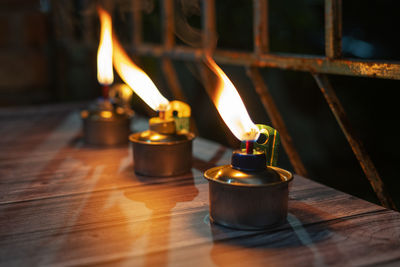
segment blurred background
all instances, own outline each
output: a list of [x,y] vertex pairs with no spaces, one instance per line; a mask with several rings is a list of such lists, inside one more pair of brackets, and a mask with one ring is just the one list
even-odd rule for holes
[[[101,91],[96,79],[96,56],[99,34],[99,23],[95,9],[96,1],[84,0],[1,0],[0,8],[0,107],[91,101],[100,96]],[[276,102],[311,179],[373,202],[378,202],[361,168],[312,76],[308,73],[264,68],[262,74]],[[395,93],[400,81],[330,75],[332,84],[347,113],[352,124],[365,146],[397,206],[400,207],[400,184],[396,168],[400,146],[395,127],[398,113]],[[400,60],[399,44],[396,30],[399,23],[396,16],[400,6],[400,1],[381,0],[373,1],[343,1],[343,52],[345,57],[365,59]],[[324,55],[324,0],[292,0],[288,1],[269,1],[269,24],[271,52]],[[232,147],[238,147],[237,143],[218,115],[203,86],[195,62],[173,60],[186,99],[192,107],[199,135]],[[252,13],[252,0],[216,0],[216,9],[218,40],[218,49],[228,49],[251,51],[253,46]],[[243,67],[221,65],[223,69],[235,84],[254,122],[271,125],[270,121]],[[112,13],[115,32],[128,49],[132,45],[132,2],[128,0],[115,0]],[[147,43],[161,43],[160,1],[143,0],[141,11],[143,18],[143,41]],[[132,56],[137,64],[144,69],[167,98],[172,99],[161,65],[160,58]],[[194,29],[201,29],[201,4],[197,1],[176,1],[176,12],[182,12],[187,24]],[[134,97],[133,108],[140,114],[149,116],[154,115],[139,98]],[[181,30],[177,35],[177,44],[197,45],[196,36],[183,36]],[[283,149],[281,149],[279,166],[293,170]]]

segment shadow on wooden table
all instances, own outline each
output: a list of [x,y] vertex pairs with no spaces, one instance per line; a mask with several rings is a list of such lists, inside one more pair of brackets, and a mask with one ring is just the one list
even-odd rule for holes
[[[324,240],[329,238],[331,230],[320,225],[311,227],[306,227],[300,219],[295,215],[289,212],[286,223],[278,227],[264,230],[248,231],[233,229],[218,225],[214,223],[209,223],[212,231],[213,240],[215,244],[222,243],[240,247],[249,247],[262,249],[265,248],[285,248],[303,246],[307,246]],[[316,214],[308,214],[315,218]]]
[[[321,211],[316,211],[314,212],[308,207],[299,208],[299,205],[305,205],[298,202],[295,206],[291,205],[286,223],[278,227],[271,229],[259,231],[248,231],[236,230],[217,225],[219,224],[210,223],[210,225],[212,232],[214,243],[223,242],[242,247],[254,247],[263,248],[267,247],[271,248],[288,247],[293,247],[306,245],[320,241],[329,236],[329,229],[321,229],[321,227],[315,227],[310,230],[305,230],[304,225],[323,220],[321,217]],[[227,149],[221,146],[215,153],[213,157],[208,162],[195,157],[193,159],[193,167],[203,172],[210,168],[215,167],[217,163],[223,156]]]
[[220,146],[211,159],[207,161],[201,159],[194,156],[193,157],[193,168],[194,168],[202,172],[205,172],[206,170],[217,166],[218,161],[223,157],[225,153],[228,149],[226,147]]
[[[265,259],[269,257],[281,257],[277,255],[289,255],[294,248],[302,250],[304,254],[311,254],[315,264],[319,266],[325,262],[325,257],[318,247],[319,244],[331,238],[333,230],[321,224],[317,224],[314,222],[325,220],[305,206],[300,210],[297,209],[303,204],[296,204],[295,208],[290,209],[286,223],[278,227],[270,229],[255,231],[248,231],[228,228],[209,221],[208,212],[199,212],[192,217],[192,221],[197,221],[203,219],[206,224],[210,227],[213,245],[210,251],[210,255],[214,263],[218,266],[225,266],[229,263],[248,261],[253,264],[252,259]],[[196,228],[197,234],[207,237],[211,234],[203,228]],[[288,250],[288,254],[282,252]],[[330,248],[336,250],[335,246]]]
[[[173,209],[178,203],[191,201],[198,195],[199,191],[195,186],[193,174],[189,173],[177,179],[177,177],[169,177],[161,178],[157,177],[135,176],[142,184],[143,191],[139,192],[125,191],[125,196],[132,201],[144,203],[147,208],[152,211],[150,217],[147,222],[150,226],[145,251],[155,251],[152,253],[146,253],[144,261],[144,266],[168,266],[169,249],[167,249],[170,243],[170,234],[174,232],[173,228],[177,227],[171,224]],[[158,255],[155,258],[154,252]],[[157,187],[154,186],[156,183]]]

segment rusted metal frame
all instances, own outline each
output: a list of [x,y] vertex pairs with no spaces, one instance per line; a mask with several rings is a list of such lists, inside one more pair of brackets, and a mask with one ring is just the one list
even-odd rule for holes
[[[196,53],[196,55],[201,57],[196,57],[197,60],[203,60],[205,56],[211,57],[215,49],[216,39],[216,31],[215,8],[215,0],[203,0],[202,3],[202,49],[196,49],[202,54]],[[212,97],[210,94],[211,88],[213,87],[212,80],[212,74],[205,63],[201,61],[198,65],[199,71],[205,88],[208,94]]]
[[254,45],[254,51],[255,55],[265,54],[269,52],[269,43],[268,20],[268,0],[253,0],[253,23]]
[[[325,0],[325,6],[326,52],[327,58],[311,56],[276,54],[268,54],[268,40],[262,38],[267,36],[267,28],[254,29],[255,39],[255,53],[228,51],[215,51],[216,43],[215,16],[215,0],[203,0],[203,49],[199,49],[170,46],[167,40],[165,46],[153,45],[140,45],[141,39],[135,38],[137,45],[134,49],[136,53],[160,57],[161,56],[187,60],[196,60],[203,59],[205,55],[212,55],[217,62],[245,66],[249,67],[249,74],[255,85],[256,89],[274,124],[286,139],[281,140],[287,151],[293,151],[287,146],[292,146],[290,138],[280,116],[264,82],[256,67],[270,67],[303,71],[308,71],[312,73],[324,73],[392,79],[400,79],[400,64],[396,62],[383,62],[342,59],[337,59],[341,54],[341,0]],[[360,142],[356,139],[345,114],[344,110],[336,96],[325,74],[313,74],[338,122],[350,144],[366,175],[382,204],[386,207],[395,209],[395,205],[384,189],[384,185],[372,162]],[[260,26],[261,21],[265,20],[267,26],[266,16],[259,13],[261,9],[256,11],[256,6],[265,4],[265,13],[267,8],[266,0],[254,0],[255,9],[254,27]],[[297,159],[293,160],[293,154],[291,160],[296,172],[306,176],[306,171],[302,164],[298,165]]]
[[169,87],[171,89],[174,99],[179,100],[186,102],[187,102],[185,97],[182,91],[180,83],[176,72],[174,68],[172,60],[168,58],[163,58],[162,61],[162,67],[164,74],[165,77]]
[[217,41],[216,33],[216,29],[215,6],[215,0],[203,0],[202,24],[203,40],[203,48],[208,55],[212,54],[216,47],[216,39]]
[[[213,54],[216,48],[217,40],[216,28],[215,7],[215,0],[202,0],[202,48],[194,50],[194,58],[184,58],[182,59],[200,61],[197,65],[202,82],[205,89],[207,93],[212,100],[213,89],[215,88],[215,76],[203,60],[207,57],[213,57]],[[237,142],[232,142],[233,140],[228,138],[228,142],[231,147],[237,145]],[[183,50],[187,50],[184,47]]]
[[[175,45],[175,37],[174,32],[175,28],[174,5],[174,0],[161,0],[161,8],[163,33],[163,37],[164,49],[167,51],[171,50]],[[172,61],[170,57],[163,56],[162,61],[162,68],[168,85],[172,92],[174,99],[183,101],[188,102],[184,94],[177,74]],[[190,123],[193,132],[197,134],[198,132],[196,123],[194,119],[191,119]]]
[[[286,54],[265,54],[255,57],[254,54],[247,52],[240,52],[225,50],[217,50],[213,53],[213,57],[218,63],[245,66],[268,67],[301,71],[316,73],[321,73],[342,75],[357,76],[400,80],[400,63],[396,61],[378,61],[364,60],[342,59],[328,59],[324,57]],[[202,59],[206,53],[201,49],[180,46],[176,46],[173,50],[167,51],[160,45],[153,45],[147,44],[134,48],[133,52],[145,55],[153,56],[157,57],[164,56],[185,60],[195,60]]]
[[248,75],[252,81],[256,91],[260,98],[264,107],[268,114],[274,127],[279,131],[281,138],[282,144],[296,173],[301,175],[305,177],[308,177],[307,171],[294,145],[291,137],[288,131],[280,113],[274,101],[272,96],[269,91],[267,86],[264,81],[257,67],[250,67],[246,69]]
[[[280,113],[262,77],[259,72],[258,68],[254,66],[247,67],[247,73],[253,83],[255,89],[262,102],[264,107],[270,118],[274,127],[280,132],[283,146],[296,173],[306,177],[307,176],[307,172],[296,149],[295,148],[291,137],[288,131]],[[268,23],[268,0],[253,0],[253,20],[254,42],[254,57],[258,57],[262,54],[269,53]]]
[[396,207],[390,196],[386,190],[384,184],[377,171],[369,156],[365,150],[361,141],[356,138],[356,135],[352,128],[342,105],[337,97],[327,76],[323,74],[313,74],[316,81],[339,125],[346,137],[365,174],[382,205],[387,208],[396,209]]
[[161,12],[161,18],[162,16],[161,25],[163,30],[162,35],[163,33],[163,41],[164,47],[167,51],[168,50],[172,49],[175,44],[174,25],[174,0],[160,0]]
[[132,16],[133,22],[133,33],[132,44],[135,48],[142,44],[143,41],[142,36],[142,18],[141,1],[131,1],[133,13],[133,18]]
[[[203,60],[205,56],[211,57],[215,49],[216,39],[216,31],[215,8],[215,0],[203,0],[202,3],[202,49],[197,49],[197,51],[201,53],[196,53],[197,57],[195,58],[198,60]],[[202,64],[205,62],[200,62],[198,65],[199,71],[203,85],[211,98],[213,97],[210,94],[212,86],[213,88],[212,79],[212,74],[206,64]]]
[[396,79],[400,79],[400,62],[391,61],[381,62],[366,60],[336,59],[336,60],[313,56],[302,56],[283,54],[264,54],[256,58],[250,54],[227,51],[216,51],[214,57],[216,61],[232,64],[245,65],[249,65],[261,67],[269,67],[305,71],[317,73],[336,74],[340,75],[361,76],[377,78]]
[[342,51],[342,0],[325,0],[325,53],[328,58],[337,58],[341,57]]
[[[175,44],[174,25],[174,0],[160,0],[161,4],[161,8],[162,20],[161,22],[163,30],[163,46],[166,51],[172,50]],[[162,62],[162,68],[165,75],[166,80],[170,88],[175,99],[185,101],[185,98],[176,72],[173,65],[172,59],[163,55]]]
[[97,40],[95,40],[94,36],[95,36],[94,32],[96,32],[96,28],[93,22],[93,17],[97,14],[89,14],[91,15],[86,15],[82,17],[82,27],[84,32],[82,37],[85,44],[89,45],[98,43],[97,42]]

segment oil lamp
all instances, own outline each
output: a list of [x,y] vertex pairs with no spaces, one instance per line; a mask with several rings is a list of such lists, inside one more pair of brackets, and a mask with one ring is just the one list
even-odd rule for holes
[[195,136],[189,130],[190,108],[187,104],[179,101],[173,101],[169,102],[159,91],[147,74],[141,69],[131,60],[122,47],[115,36],[113,38],[113,59],[114,67],[119,75],[146,104],[158,113],[158,117],[154,117],[149,120],[149,130],[130,135],[129,139],[132,144],[133,149],[134,169],[137,174],[149,176],[171,176],[185,173],[191,171],[192,161],[192,142]]
[[[97,56],[97,78],[99,83],[102,87],[102,97],[88,107],[88,109],[81,112],[81,116],[83,121],[83,125],[84,139],[86,143],[94,145],[115,145],[127,143],[130,132],[130,119],[133,113],[127,104],[129,97],[123,87],[116,85],[112,87],[110,91],[110,86],[113,82],[112,53],[113,49],[112,44],[112,21],[110,16],[103,8],[97,7],[98,11],[101,29],[99,46]],[[110,100],[110,92],[114,95]],[[117,95],[121,96],[119,98],[115,97]]]
[[[256,125],[252,122],[242,101],[232,82],[211,58],[207,57],[206,64],[217,77],[217,86],[215,92],[210,95],[221,117],[235,136],[242,141],[242,149],[233,152],[230,165],[218,166],[205,171],[204,176],[209,182],[210,220],[218,224],[236,229],[263,229],[277,225],[285,221],[287,215],[288,199],[288,184],[293,178],[291,173],[275,166],[279,141],[279,133],[271,127],[264,125]],[[261,144],[255,141],[261,137],[265,139]]]

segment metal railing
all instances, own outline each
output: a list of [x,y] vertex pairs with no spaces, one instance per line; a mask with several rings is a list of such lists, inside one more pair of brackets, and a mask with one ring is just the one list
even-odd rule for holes
[[202,48],[192,48],[175,44],[174,27],[174,0],[161,0],[161,23],[163,38],[163,45],[142,43],[142,23],[140,1],[131,1],[134,6],[133,23],[133,45],[132,52],[142,55],[147,55],[162,58],[162,65],[169,86],[175,97],[183,99],[183,95],[176,72],[170,59],[193,60],[202,60],[206,54],[210,54],[217,63],[245,66],[248,74],[274,127],[280,132],[283,146],[296,173],[307,177],[307,172],[277,107],[258,69],[266,67],[309,72],[314,78],[352,149],[373,189],[383,206],[393,209],[397,209],[386,190],[383,182],[369,156],[366,152],[361,141],[357,139],[343,107],[334,90],[326,74],[332,74],[390,79],[400,79],[400,63],[396,62],[361,60],[341,58],[342,22],[342,0],[325,0],[325,57],[308,55],[269,53],[268,17],[268,0],[253,0],[253,19],[254,47],[252,52],[243,52],[213,49],[216,42],[216,33],[215,0],[202,0],[202,29],[203,37]]

